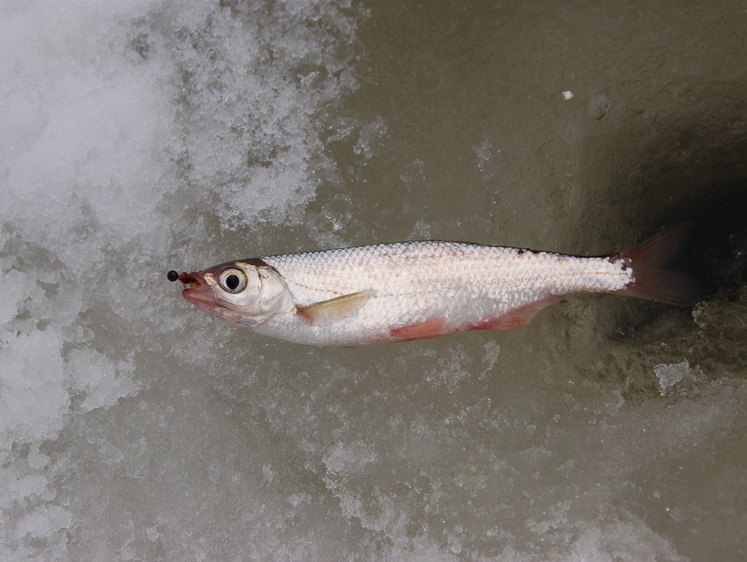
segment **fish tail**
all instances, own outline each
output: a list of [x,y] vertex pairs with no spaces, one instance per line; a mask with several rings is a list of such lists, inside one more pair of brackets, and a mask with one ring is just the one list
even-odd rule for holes
[[690,221],[672,227],[660,233],[632,250],[614,255],[614,259],[625,260],[633,269],[634,281],[628,284],[625,289],[618,291],[622,295],[639,297],[681,306],[693,306],[698,300],[698,287],[694,279],[686,273],[666,267],[681,255],[694,226],[694,222]]

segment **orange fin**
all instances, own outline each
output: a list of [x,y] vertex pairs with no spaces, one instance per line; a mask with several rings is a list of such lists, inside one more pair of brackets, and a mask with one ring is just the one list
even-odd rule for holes
[[479,330],[495,330],[520,328],[528,325],[532,320],[536,314],[548,306],[564,299],[564,296],[552,295],[540,300],[512,309],[496,318],[483,322],[470,329]]
[[633,269],[634,281],[617,293],[628,296],[634,296],[684,306],[691,306],[697,302],[698,286],[688,274],[668,269],[665,267],[682,253],[686,242],[692,230],[694,222],[687,222],[665,230],[632,250],[611,256],[615,260],[627,260]]
[[297,313],[308,322],[312,325],[321,326],[332,324],[344,320],[348,318],[357,312],[376,294],[376,290],[367,290],[359,292],[345,295],[303,307],[297,307]]
[[444,335],[441,331],[447,322],[447,318],[435,318],[423,322],[397,328],[391,328],[389,333],[398,341],[411,341],[436,337]]

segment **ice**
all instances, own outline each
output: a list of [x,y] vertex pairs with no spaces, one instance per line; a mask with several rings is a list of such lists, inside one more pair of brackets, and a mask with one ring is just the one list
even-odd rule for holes
[[483,363],[486,367],[486,373],[490,371],[495,364],[498,359],[500,352],[500,346],[497,342],[493,341],[488,342],[483,345],[485,352],[483,359]]
[[595,119],[600,119],[606,115],[610,108],[610,103],[606,93],[596,93],[590,97],[586,111],[589,116]]
[[63,360],[61,356],[62,341],[56,332],[49,328],[25,334],[12,335],[9,331],[4,333],[0,355],[3,367],[1,372],[0,423],[3,430],[2,440],[4,448],[10,447],[13,442],[33,443],[56,438],[64,423],[63,419],[69,408],[69,395],[65,387]]
[[130,378],[135,365],[130,362],[122,362],[115,364],[104,355],[93,350],[87,350],[75,349],[70,352],[66,366],[69,373],[70,383],[73,388],[85,395],[79,407],[84,412],[101,407],[109,407],[119,399],[135,393],[139,386]]
[[386,135],[387,129],[387,125],[383,119],[379,117],[361,128],[358,140],[353,149],[356,154],[361,156],[365,159],[370,159],[374,153],[374,148],[381,138]]
[[371,451],[364,443],[352,443],[344,444],[340,443],[335,446],[324,459],[324,463],[328,472],[335,475],[339,474],[354,473],[364,470],[366,466],[375,461],[375,452]]
[[631,517],[632,520],[606,522],[599,526],[593,526],[580,532],[580,536],[573,544],[572,551],[567,560],[575,562],[582,562],[592,560],[603,562],[633,561],[645,560],[678,561],[683,559],[667,540],[655,534],[641,521]]
[[[2,8],[2,101],[0,111],[5,133],[2,138],[2,274],[5,293],[0,310],[0,442],[3,452],[4,560],[38,555],[47,560],[67,556],[62,530],[94,524],[83,513],[58,506],[49,470],[60,478],[83,467],[70,450],[92,444],[93,461],[116,467],[132,454],[132,447],[117,446],[117,435],[98,436],[80,416],[106,410],[143,390],[143,363],[163,330],[144,317],[163,314],[163,306],[153,306],[153,294],[142,290],[161,278],[163,254],[173,228],[167,214],[185,183],[210,187],[215,208],[224,224],[264,217],[286,217],[290,209],[311,199],[327,165],[319,139],[321,107],[355,86],[344,61],[333,52],[355,29],[336,9],[321,3],[281,6],[274,12],[248,6],[243,14],[198,3],[181,10],[160,2],[102,3],[82,1],[59,5],[41,2]],[[55,445],[71,438],[75,444],[85,433],[93,433],[75,446]],[[325,31],[301,22],[327,22]],[[213,64],[204,56],[209,49],[221,63]],[[52,446],[52,458],[39,449]],[[287,37],[276,44],[274,32]],[[261,63],[270,55],[276,64]]]
[[496,165],[494,161],[494,153],[500,153],[500,149],[496,151],[491,142],[486,139],[479,143],[474,149],[475,154],[477,158],[477,164],[483,178],[487,180],[493,179],[497,174]]
[[6,290],[6,294],[4,299],[0,300],[0,325],[5,324],[14,318],[18,311],[20,303],[27,297],[28,293],[25,287],[26,277],[20,272],[11,270],[3,273],[2,283]]
[[70,513],[61,507],[51,507],[49,508],[41,508],[21,519],[18,524],[16,532],[17,538],[21,539],[30,536],[34,538],[46,538],[58,533],[62,530],[71,526],[72,522],[72,517]]
[[[577,207],[596,192],[581,171],[612,162],[631,163],[625,125],[673,110],[684,91],[686,114],[708,85],[687,81],[704,67],[739,76],[743,23],[712,7],[693,15],[666,7],[631,10],[609,7],[491,8],[484,2],[422,7],[413,3],[289,2],[37,1],[0,7],[0,196],[0,560],[687,560],[744,558],[747,386],[744,335],[746,292],[701,303],[694,311],[621,303],[622,297],[578,297],[550,308],[523,330],[469,333],[409,344],[352,349],[310,348],[257,337],[214,321],[187,304],[164,275],[250,255],[419,237],[606,252],[609,231],[640,239],[619,207]],[[615,133],[615,157],[579,161],[578,140]],[[576,99],[604,90],[589,99],[616,110],[597,121]],[[574,102],[558,103],[558,93],[573,84]]]
[[664,395],[668,393],[675,386],[688,374],[690,370],[688,360],[682,361],[684,362],[669,365],[665,364],[659,364],[654,367],[654,371],[659,380],[660,392]]

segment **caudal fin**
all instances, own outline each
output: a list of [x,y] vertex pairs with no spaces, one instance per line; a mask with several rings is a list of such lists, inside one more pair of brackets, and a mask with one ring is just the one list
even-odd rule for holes
[[698,288],[693,278],[685,273],[666,268],[670,263],[681,255],[694,225],[694,222],[686,222],[670,228],[658,234],[631,251],[621,253],[614,257],[623,260],[628,260],[633,269],[634,281],[618,293],[623,295],[639,297],[682,306],[692,306],[697,302]]

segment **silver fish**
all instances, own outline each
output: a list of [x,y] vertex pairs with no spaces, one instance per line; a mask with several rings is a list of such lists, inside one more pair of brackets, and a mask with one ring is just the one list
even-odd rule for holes
[[664,268],[680,251],[691,225],[686,223],[663,232],[631,251],[595,257],[583,257],[514,248],[443,241],[406,242],[269,256],[228,262],[194,273],[170,271],[167,278],[184,283],[183,298],[209,314],[254,332],[302,344],[353,346],[431,338],[468,330],[493,330],[517,328],[527,325],[540,310],[575,293],[614,293],[651,299],[678,305],[694,305],[695,287],[686,275]]

